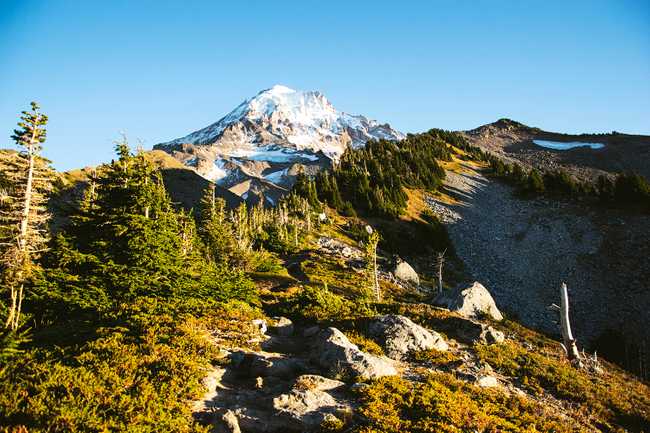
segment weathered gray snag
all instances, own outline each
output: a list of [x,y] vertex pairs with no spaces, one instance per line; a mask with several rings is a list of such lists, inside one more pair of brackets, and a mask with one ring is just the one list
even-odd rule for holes
[[580,364],[581,360],[580,354],[577,347],[576,341],[572,334],[569,313],[569,307],[568,290],[566,285],[563,281],[560,288],[561,305],[560,306],[560,326],[563,339],[563,347],[568,358],[572,362]]
[[442,275],[443,267],[445,259],[444,256],[446,252],[446,248],[445,250],[437,255],[437,262],[436,260],[438,279],[438,293],[442,293],[443,289],[443,280]]

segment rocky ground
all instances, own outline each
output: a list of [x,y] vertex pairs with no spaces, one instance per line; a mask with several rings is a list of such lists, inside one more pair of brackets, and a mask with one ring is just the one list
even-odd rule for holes
[[517,198],[510,187],[490,179],[466,164],[463,173],[448,171],[445,188],[447,193],[456,199],[455,205],[429,198],[430,206],[446,224],[457,253],[464,263],[471,278],[483,282],[493,294],[499,306],[528,326],[552,333],[557,333],[556,317],[546,309],[551,303],[558,303],[560,282],[567,282],[570,292],[574,329],[579,341],[590,343],[606,330],[617,329],[630,335],[639,347],[647,346],[650,321],[650,292],[646,290],[650,277],[650,267],[647,263],[650,217],[641,215],[626,215],[618,212],[582,207],[562,202],[542,199],[526,200]]
[[[463,291],[455,291],[439,301],[446,308],[437,308],[427,304],[402,304],[406,310],[434,311],[450,320],[448,324],[440,327],[442,333],[420,326],[401,314],[385,314],[366,319],[365,335],[381,345],[381,354],[367,352],[352,342],[347,333],[330,325],[316,322],[295,324],[284,316],[253,320],[258,332],[243,344],[232,345],[230,336],[216,330],[208,337],[221,349],[222,357],[208,373],[204,381],[207,391],[203,399],[194,403],[194,416],[203,423],[213,426],[215,432],[245,433],[302,432],[320,431],[323,425],[343,421],[354,424],[355,410],[358,405],[355,389],[366,385],[362,382],[386,376],[399,376],[418,381],[429,372],[447,368],[433,365],[425,359],[414,359],[415,354],[431,350],[435,353],[447,353],[458,361],[453,368],[460,379],[484,388],[499,388],[508,393],[525,393],[508,378],[497,374],[488,364],[479,362],[473,344],[501,344],[507,336],[489,323],[501,320],[501,315],[487,289],[477,283]],[[352,266],[359,261],[361,251],[355,246],[327,237],[319,237],[314,244],[321,254],[345,260]],[[274,283],[265,289],[279,297],[288,288],[286,284]],[[387,268],[381,270],[381,278],[394,285],[399,278]],[[293,269],[305,256],[299,254],[287,262]],[[293,271],[292,276],[302,283],[307,282],[303,273]],[[405,288],[415,289],[411,282],[401,281]]]
[[[306,264],[316,255],[323,266],[335,260],[352,280],[360,277],[354,270],[361,260],[362,252],[354,242],[329,232],[315,237],[307,249],[285,259],[290,274],[282,278],[267,276],[258,281],[266,318],[235,326],[254,330],[233,335],[215,328],[207,337],[221,350],[221,357],[213,363],[204,380],[208,392],[194,404],[194,416],[216,433],[305,433],[321,431],[365,431],[368,393],[378,392],[376,386],[383,380],[402,381],[404,393],[444,376],[470,388],[466,392],[484,392],[480,398],[494,398],[506,405],[523,401],[536,405],[535,413],[543,420],[550,416],[581,431],[596,431],[595,424],[573,401],[561,399],[532,385],[536,380],[503,370],[504,356],[524,356],[516,362],[530,363],[530,375],[543,374],[546,380],[563,380],[576,374],[560,352],[558,344],[503,318],[499,308],[516,306],[506,301],[502,291],[496,301],[482,284],[475,282],[437,295],[431,303],[407,302],[403,292],[375,306],[376,310],[347,317],[343,304],[325,318],[305,314],[314,304],[299,304],[300,310],[277,308],[308,287],[328,286],[312,276],[313,269]],[[382,288],[394,287],[402,292],[419,290],[417,283],[400,280],[395,264],[387,262],[382,265],[380,276]],[[588,378],[584,383],[609,383],[608,374],[597,360],[588,357],[580,374]],[[356,286],[349,281],[339,281],[338,290],[347,287],[346,295],[353,300]],[[314,295],[325,300],[322,306],[336,301],[324,287]],[[558,377],[548,376],[543,362],[549,365]],[[449,411],[455,399],[438,403]],[[295,320],[273,315],[276,311],[284,311]],[[460,218],[464,215],[462,209],[452,209]],[[444,414],[439,413],[426,422],[433,422]],[[392,398],[390,393],[379,398]]]
[[[368,332],[382,343],[386,355],[374,355],[363,351],[337,328],[314,325],[297,327],[287,318],[275,318],[268,323],[256,320],[259,332],[260,349],[231,348],[223,350],[223,361],[211,370],[204,381],[208,390],[202,400],[196,402],[194,408],[195,416],[204,423],[213,425],[216,432],[239,432],[258,433],[319,431],[328,421],[349,420],[354,417],[354,410],[357,404],[353,390],[357,387],[367,386],[362,381],[387,376],[400,375],[417,381],[424,373],[436,370],[424,360],[416,361],[409,357],[413,354],[433,349],[437,352],[451,352],[459,361],[455,368],[458,378],[485,388],[499,387],[505,392],[524,393],[510,379],[496,374],[488,364],[479,362],[472,348],[473,343],[500,344],[506,339],[504,333],[478,320],[478,315],[491,313],[489,307],[494,305],[487,291],[479,285],[480,295],[469,300],[474,309],[470,311],[458,311],[454,328],[446,329],[448,341],[441,334],[416,324],[404,316],[394,314],[378,316],[370,321]],[[212,337],[216,344],[223,344],[221,336],[217,331]],[[432,308],[422,304],[419,308]]]

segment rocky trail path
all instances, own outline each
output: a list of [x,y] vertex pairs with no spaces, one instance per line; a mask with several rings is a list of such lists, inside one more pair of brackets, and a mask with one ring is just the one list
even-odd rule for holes
[[[246,348],[222,348],[223,359],[209,371],[204,381],[208,391],[194,406],[195,417],[203,423],[213,425],[213,432],[232,433],[302,433],[319,431],[324,422],[352,419],[358,401],[355,389],[366,385],[357,381],[397,375],[413,381],[424,380],[429,372],[454,370],[461,379],[487,387],[501,387],[508,392],[513,390],[507,379],[496,375],[489,366],[480,364],[472,349],[476,341],[492,344],[504,341],[504,334],[474,319],[457,316],[444,331],[446,338],[432,329],[427,329],[400,315],[391,314],[377,317],[370,320],[365,333],[383,346],[384,355],[375,355],[365,352],[349,340],[345,333],[338,329],[315,323],[298,326],[287,318],[277,317],[253,321],[258,330]],[[452,366],[438,366],[426,360],[415,361],[409,354],[429,349],[445,352],[450,351],[459,361]],[[473,289],[480,296],[471,296],[472,302],[479,302],[467,310],[471,314],[499,314],[485,289],[476,284]],[[429,305],[403,303],[404,308],[434,308]],[[220,343],[218,331],[214,331],[215,345]]]
[[301,266],[302,262],[306,260],[309,256],[309,252],[299,252],[301,253],[291,255],[284,260],[284,266],[287,270],[290,276],[301,282],[308,282],[308,277],[302,269]]

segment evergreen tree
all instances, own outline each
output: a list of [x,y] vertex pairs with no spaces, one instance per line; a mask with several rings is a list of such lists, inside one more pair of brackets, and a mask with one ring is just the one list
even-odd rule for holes
[[220,264],[235,264],[236,247],[232,224],[227,220],[226,209],[226,204],[224,199],[216,196],[216,189],[215,185],[211,183],[205,191],[201,203],[200,228],[199,232],[206,248],[208,258],[214,262]]
[[527,178],[526,191],[536,195],[541,194],[545,191],[543,179],[540,173],[536,169],[532,169]]
[[[228,298],[234,296],[250,296],[250,286],[240,273],[230,271],[203,257],[204,248],[199,240],[194,219],[187,214],[174,208],[162,182],[161,175],[141,152],[132,155],[126,142],[122,141],[116,147],[118,158],[100,169],[94,194],[86,194],[85,203],[71,219],[71,224],[57,240],[57,252],[50,259],[51,276],[62,289],[68,298],[86,299],[83,290],[92,287],[104,295],[95,297],[108,305],[94,305],[99,309],[110,307],[112,302],[128,302],[140,296],[155,296],[159,298],[182,297],[199,297]],[[83,285],[73,282],[80,279],[84,281]]]

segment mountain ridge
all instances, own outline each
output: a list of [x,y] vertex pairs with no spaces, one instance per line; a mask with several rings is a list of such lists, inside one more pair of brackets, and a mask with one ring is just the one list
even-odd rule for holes
[[[619,133],[614,131],[610,133],[596,133],[568,134],[543,130],[537,127],[532,127],[511,119],[504,118],[472,129],[457,132],[464,136],[471,144],[513,162],[543,171],[563,168],[581,181],[594,181],[599,175],[611,176],[621,172],[634,172],[650,179],[650,136]],[[563,150],[544,147],[538,143],[548,141],[558,144],[575,144],[574,148]],[[597,148],[589,148],[590,144],[598,144]]]

